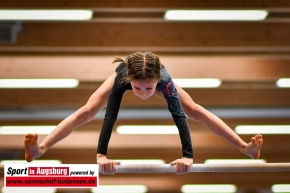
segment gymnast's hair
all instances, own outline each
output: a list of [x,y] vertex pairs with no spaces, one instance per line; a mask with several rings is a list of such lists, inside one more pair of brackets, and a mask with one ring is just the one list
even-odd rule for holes
[[158,56],[150,52],[136,52],[132,54],[128,56],[127,56],[124,61],[122,58],[116,57],[113,63],[118,62],[123,62],[126,64],[127,68],[127,75],[126,80],[121,80],[123,84],[124,83],[123,81],[127,82],[133,80],[139,80],[150,79],[154,78],[158,80],[160,79],[161,73],[161,64]]

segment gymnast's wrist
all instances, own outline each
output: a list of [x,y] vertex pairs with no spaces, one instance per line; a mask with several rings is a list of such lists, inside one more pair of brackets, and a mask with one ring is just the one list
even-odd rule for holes
[[191,157],[183,157],[180,159],[192,159],[193,160],[195,158]]
[[106,155],[98,153],[97,153],[96,157],[98,158],[102,158],[106,157]]

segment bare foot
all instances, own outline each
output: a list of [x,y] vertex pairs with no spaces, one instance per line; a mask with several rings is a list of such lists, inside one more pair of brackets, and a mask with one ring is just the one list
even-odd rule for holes
[[251,142],[246,145],[241,151],[243,153],[254,159],[256,159],[260,157],[260,150],[262,146],[263,142],[262,135],[258,134],[259,135],[254,135],[256,136],[251,138]]
[[25,160],[28,162],[30,162],[39,157],[43,154],[40,149],[37,142],[38,136],[38,134],[27,134],[25,137],[24,141],[25,151]]

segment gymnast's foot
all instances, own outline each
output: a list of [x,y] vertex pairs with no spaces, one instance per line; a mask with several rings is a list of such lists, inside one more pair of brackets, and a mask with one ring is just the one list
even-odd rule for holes
[[256,159],[260,157],[260,150],[262,146],[263,142],[262,135],[258,134],[259,135],[254,135],[256,136],[251,138],[251,142],[246,145],[246,146],[242,148],[241,152],[245,154],[254,159]]
[[42,155],[43,155],[43,153],[37,142],[38,136],[38,134],[27,134],[25,137],[24,141],[25,149],[25,160],[28,162],[30,162],[39,157]]

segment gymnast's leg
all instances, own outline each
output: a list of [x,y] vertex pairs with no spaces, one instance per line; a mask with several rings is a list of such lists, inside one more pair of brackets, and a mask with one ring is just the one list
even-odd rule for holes
[[79,109],[74,113],[62,121],[38,146],[37,138],[38,140],[38,134],[27,134],[24,139],[25,151],[25,160],[30,162],[37,158],[41,156],[50,148],[55,144],[66,137],[75,129],[79,126],[88,122],[92,120],[99,111],[106,106],[109,94],[115,79],[116,73],[114,72],[92,95],[84,106]]
[[[263,142],[262,135],[257,135],[251,138],[251,142],[249,143],[244,142],[238,135],[219,118],[199,105],[195,103],[189,95],[181,88],[175,84],[176,88],[182,104],[184,111],[188,117],[198,122],[205,124],[211,131],[227,140],[242,152],[250,157],[255,159],[259,158],[260,154],[260,150],[262,146]],[[160,98],[165,100],[162,93],[156,91],[155,94]]]
[[194,102],[188,94],[181,88],[177,85],[175,84],[178,93],[181,100],[182,105],[187,116],[196,121],[205,124],[211,131],[227,140],[228,141],[236,147],[243,153],[247,155],[252,158],[256,159],[259,158],[260,154],[260,150],[262,146],[263,142],[262,135],[255,135],[255,136],[251,138],[251,142],[250,143],[246,143],[229,127],[219,118],[199,105],[195,103]]

